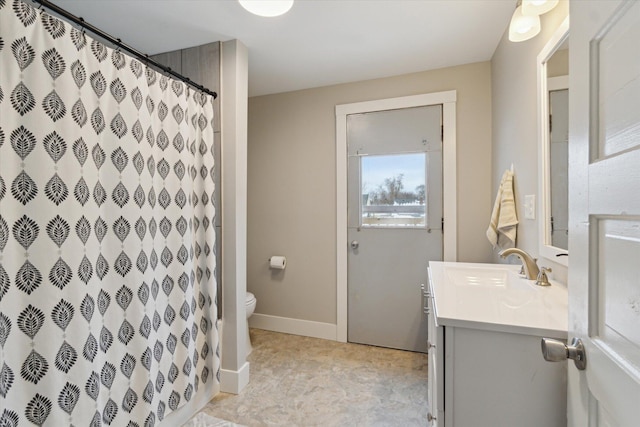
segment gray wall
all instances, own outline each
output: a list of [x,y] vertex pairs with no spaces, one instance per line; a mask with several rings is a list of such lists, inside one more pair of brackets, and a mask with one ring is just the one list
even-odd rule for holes
[[[459,261],[486,262],[491,260],[491,250],[485,235],[491,208],[491,67],[489,62],[484,62],[394,77],[250,98],[249,108],[247,289],[258,297],[255,313],[336,324],[336,213],[335,106],[341,104],[457,89],[458,247]],[[273,274],[268,268],[268,258],[272,255],[285,255],[288,261],[286,271]]]
[[569,52],[568,48],[556,51],[547,63],[547,76],[552,77],[563,76],[568,75],[569,71],[569,58],[568,56]]
[[[492,156],[492,198],[495,196],[502,174],[513,162],[515,175],[514,189],[519,222],[516,246],[534,255],[538,256],[538,211],[535,220],[524,219],[524,196],[531,194],[536,195],[536,203],[541,199],[538,193],[538,172],[537,85],[537,56],[555,31],[568,14],[568,2],[563,0],[554,10],[542,16],[542,32],[534,38],[524,42],[513,43],[508,40],[508,30],[504,35],[497,48],[491,61],[492,73],[492,110],[493,114],[492,129],[493,133]],[[566,268],[558,264],[545,262],[544,265],[553,266],[556,277],[566,279]],[[501,261],[495,253],[493,261]]]

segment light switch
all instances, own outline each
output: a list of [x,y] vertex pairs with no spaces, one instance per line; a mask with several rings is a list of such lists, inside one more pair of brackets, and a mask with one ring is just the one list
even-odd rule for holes
[[524,208],[525,219],[528,219],[535,220],[535,195],[525,195]]

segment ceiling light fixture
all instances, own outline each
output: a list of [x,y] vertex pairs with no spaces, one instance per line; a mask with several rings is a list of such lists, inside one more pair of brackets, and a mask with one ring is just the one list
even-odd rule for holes
[[513,42],[521,42],[535,37],[541,31],[540,15],[548,12],[554,8],[559,2],[559,0],[519,0],[510,22],[509,29],[509,40]]
[[256,15],[266,17],[273,17],[282,15],[290,10],[293,4],[294,0],[238,0],[244,9]]
[[548,12],[554,8],[559,2],[559,0],[522,0],[522,13],[525,15],[541,15]]
[[522,14],[522,6],[518,6],[512,16],[509,28],[509,40],[513,42],[521,42],[533,38],[539,33],[541,28],[540,19],[538,15],[529,16]]

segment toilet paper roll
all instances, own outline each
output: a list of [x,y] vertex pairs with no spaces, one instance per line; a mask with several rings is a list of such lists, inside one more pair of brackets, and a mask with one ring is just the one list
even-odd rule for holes
[[277,269],[281,270],[285,269],[286,263],[286,257],[282,256],[272,256],[269,261],[270,263],[270,268],[273,269]]

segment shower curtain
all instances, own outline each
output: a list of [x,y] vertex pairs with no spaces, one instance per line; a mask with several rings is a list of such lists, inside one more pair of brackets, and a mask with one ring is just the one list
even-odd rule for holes
[[215,318],[215,240],[214,215],[213,98],[145,66],[145,64],[99,42],[73,26],[20,0],[0,0],[0,425],[152,426],[192,399],[205,387],[219,389],[219,349]]

